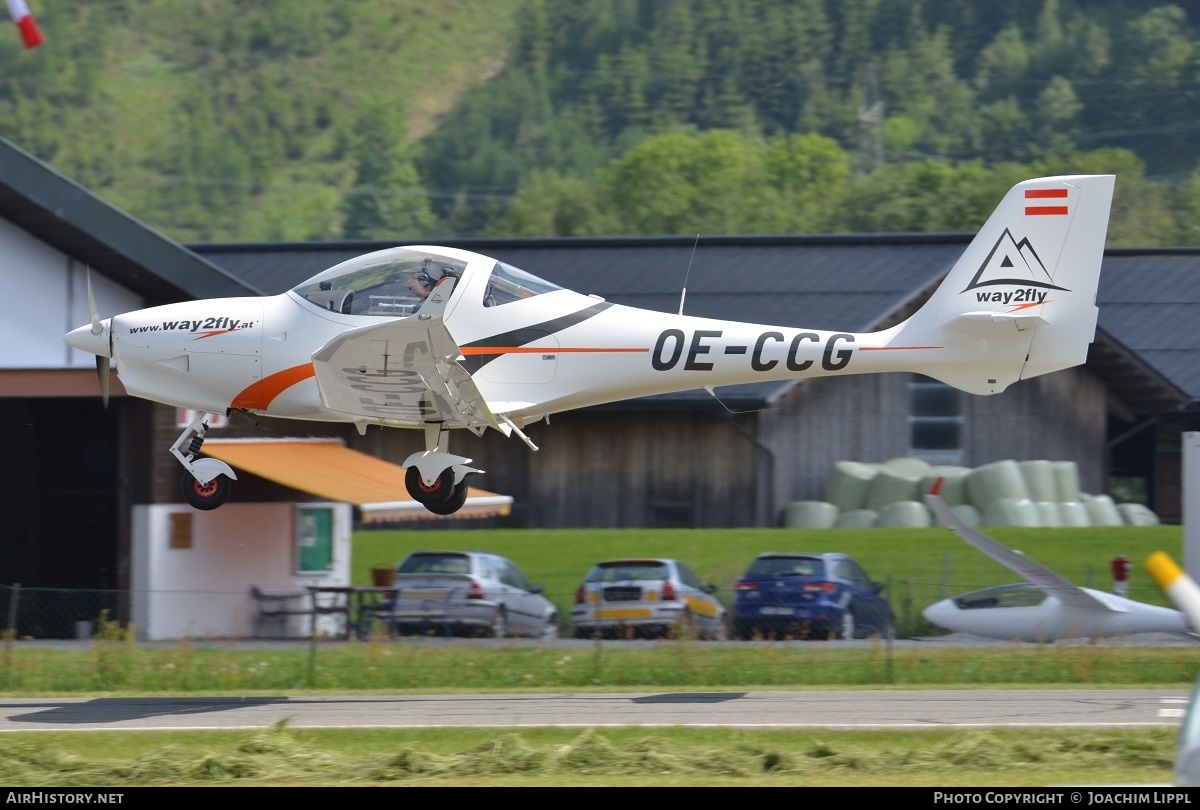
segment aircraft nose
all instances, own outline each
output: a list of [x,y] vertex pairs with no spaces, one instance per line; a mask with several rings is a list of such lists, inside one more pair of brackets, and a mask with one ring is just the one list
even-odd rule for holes
[[951,599],[946,599],[935,603],[925,608],[922,612],[922,616],[929,622],[945,629],[955,629],[950,625],[955,624],[951,619],[958,611]]
[[111,319],[105,319],[99,323],[101,327],[99,333],[95,333],[91,324],[84,325],[73,330],[66,334],[63,339],[69,345],[75,348],[98,356],[109,357],[109,329]]

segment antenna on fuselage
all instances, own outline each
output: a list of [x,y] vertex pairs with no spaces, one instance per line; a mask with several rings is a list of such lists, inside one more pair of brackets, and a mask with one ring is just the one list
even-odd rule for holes
[[682,316],[686,295],[686,289],[687,281],[690,275],[690,271],[694,258],[700,234],[697,234],[685,276],[684,284],[681,293],[681,297],[678,314]]

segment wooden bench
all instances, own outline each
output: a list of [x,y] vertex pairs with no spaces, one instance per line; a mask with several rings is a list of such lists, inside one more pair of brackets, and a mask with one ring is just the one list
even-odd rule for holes
[[308,591],[265,591],[257,586],[251,586],[251,595],[255,603],[256,611],[254,629],[254,638],[262,638],[265,625],[269,622],[276,622],[278,629],[278,637],[282,638],[287,637],[288,619],[293,616],[313,616],[312,598]]

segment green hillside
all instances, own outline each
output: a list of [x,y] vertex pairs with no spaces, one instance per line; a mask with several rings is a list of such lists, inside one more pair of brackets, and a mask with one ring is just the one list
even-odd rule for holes
[[1200,2],[1130,4],[1112,0],[1024,0],[990,4],[967,0],[464,0],[418,3],[411,0],[269,0],[247,4],[202,0],[112,0],[31,4],[47,42],[26,52],[15,34],[0,40],[0,133],[129,212],[182,241],[393,239],[469,236],[974,230],[1013,180],[1044,173],[1118,173],[1110,245],[1199,245]]

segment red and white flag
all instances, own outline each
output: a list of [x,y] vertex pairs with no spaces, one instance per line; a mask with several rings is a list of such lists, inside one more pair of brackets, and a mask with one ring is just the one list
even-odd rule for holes
[[45,42],[44,37],[31,14],[25,0],[7,0],[8,8],[12,19],[19,29],[26,49],[33,48]]

